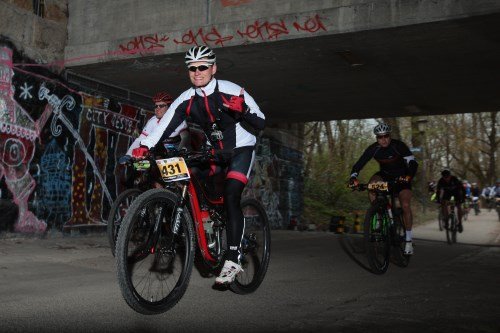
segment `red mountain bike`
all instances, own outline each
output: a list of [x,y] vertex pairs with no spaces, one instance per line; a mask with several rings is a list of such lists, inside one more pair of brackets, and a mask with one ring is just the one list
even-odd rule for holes
[[[157,314],[167,311],[179,301],[186,291],[193,267],[195,250],[199,249],[205,267],[213,274],[218,274],[222,268],[226,246],[226,219],[222,197],[217,195],[189,171],[192,167],[214,159],[209,150],[193,153],[175,150],[169,152],[167,158],[156,160],[152,157],[147,158],[150,164],[150,172],[154,173],[162,181],[164,188],[148,190],[137,197],[128,210],[120,226],[116,246],[116,256],[118,280],[123,297],[129,306],[136,311],[143,314]],[[241,264],[244,270],[229,287],[234,293],[245,294],[255,291],[264,279],[270,259],[270,229],[266,213],[260,202],[254,199],[243,199],[241,204],[245,222],[245,229],[242,241],[242,253]]]

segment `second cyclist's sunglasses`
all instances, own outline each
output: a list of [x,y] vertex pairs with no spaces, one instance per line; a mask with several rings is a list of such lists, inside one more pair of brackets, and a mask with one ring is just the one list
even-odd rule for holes
[[196,70],[200,71],[201,72],[205,71],[212,65],[201,65],[199,66],[190,66],[189,65],[188,70],[192,72],[196,72]]
[[388,138],[390,137],[390,134],[385,134],[383,135],[377,135],[376,137],[377,139]]

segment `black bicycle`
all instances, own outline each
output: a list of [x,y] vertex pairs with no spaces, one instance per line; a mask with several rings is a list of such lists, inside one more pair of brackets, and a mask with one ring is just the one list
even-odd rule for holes
[[403,222],[402,212],[401,208],[395,208],[396,200],[393,190],[394,182],[381,181],[367,184],[360,184],[354,188],[360,191],[368,190],[376,194],[376,198],[371,204],[365,215],[364,226],[364,242],[368,261],[373,273],[378,274],[382,274],[386,272],[392,257],[393,263],[401,267],[409,266],[410,256],[404,254],[405,241],[406,237],[406,229]]
[[148,171],[149,169],[148,161],[143,162],[139,161],[133,162],[131,161],[124,166],[127,168],[125,184],[128,188],[119,194],[113,203],[108,214],[107,225],[107,234],[111,250],[113,257],[115,254],[116,240],[118,236],[118,232],[123,219],[132,203],[140,194],[152,187],[152,183],[150,175]]
[[457,218],[455,212],[456,207],[455,202],[453,196],[448,203],[448,211],[449,211],[448,215],[445,220],[445,227],[446,233],[447,243],[451,245],[457,242],[457,237],[458,227]]

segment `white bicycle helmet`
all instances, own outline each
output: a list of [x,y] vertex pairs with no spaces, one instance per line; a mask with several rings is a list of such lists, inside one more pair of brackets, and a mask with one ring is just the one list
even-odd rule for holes
[[381,123],[376,126],[375,127],[373,131],[376,136],[379,135],[388,134],[386,133],[391,133],[392,129],[390,125],[383,123]]
[[212,49],[206,46],[196,46],[191,48],[186,52],[185,57],[185,62],[188,67],[191,63],[195,62],[202,61],[206,62],[210,64],[214,64],[216,62],[216,58],[215,54]]

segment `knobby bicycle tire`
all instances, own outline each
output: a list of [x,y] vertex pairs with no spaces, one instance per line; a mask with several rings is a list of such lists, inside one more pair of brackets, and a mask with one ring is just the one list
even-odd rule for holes
[[241,205],[242,210],[245,220],[245,227],[242,244],[242,258],[241,262],[243,270],[236,278],[236,280],[230,285],[230,289],[237,294],[246,294],[254,292],[261,284],[266,274],[270,260],[271,242],[270,228],[268,218],[264,208],[260,202],[251,198],[242,200]]
[[115,254],[116,240],[121,223],[132,202],[143,192],[137,188],[132,188],[124,191],[119,195],[113,203],[111,207],[108,216],[107,223],[107,234],[111,250],[113,257]]
[[364,227],[364,241],[368,262],[373,273],[378,274],[382,274],[386,272],[389,265],[390,257],[390,245],[388,216],[385,210],[373,204],[368,210],[365,216]]
[[[187,288],[191,275],[194,259],[194,249],[195,243],[192,218],[186,208],[181,215],[179,232],[176,236],[172,232],[173,221],[177,210],[178,196],[173,192],[163,189],[151,189],[141,194],[133,203],[120,228],[117,241],[116,250],[117,276],[122,295],[129,306],[139,313],[149,315],[165,312],[175,305],[183,296]],[[159,228],[154,230],[156,219],[160,219]],[[155,243],[154,238],[158,237]]]
[[442,215],[442,211],[441,207],[439,207],[438,212],[438,221],[439,231],[442,231],[444,228],[444,220]]
[[392,229],[393,235],[391,244],[392,246],[394,262],[397,266],[402,267],[407,267],[409,263],[411,256],[404,254],[406,235],[406,228],[403,222],[402,217],[402,212],[394,213],[394,224]]
[[451,245],[451,244],[456,243],[456,235],[457,231],[456,220],[454,213],[450,213],[448,216],[448,226],[446,229],[446,233],[447,243]]

